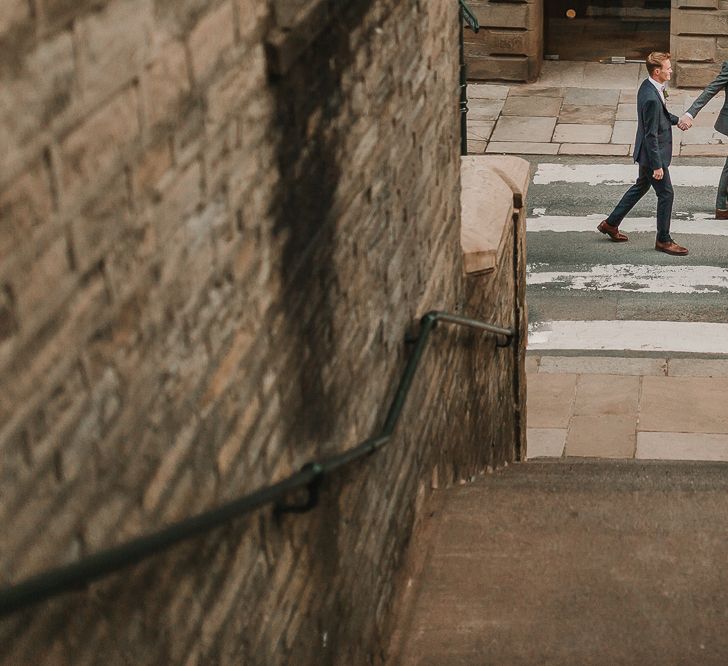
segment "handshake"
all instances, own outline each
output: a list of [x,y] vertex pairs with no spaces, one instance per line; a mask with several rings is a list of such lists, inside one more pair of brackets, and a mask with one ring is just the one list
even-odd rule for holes
[[689,114],[685,113],[680,119],[677,125],[680,130],[685,131],[691,128],[693,124],[693,118]]

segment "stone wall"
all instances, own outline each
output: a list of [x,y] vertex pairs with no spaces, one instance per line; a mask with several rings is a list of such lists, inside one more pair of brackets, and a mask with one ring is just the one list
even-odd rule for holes
[[[0,327],[0,535],[0,579],[5,585],[156,529],[285,477],[316,457],[343,451],[377,431],[408,353],[403,339],[417,317],[434,307],[513,325],[518,264],[502,273],[464,279],[459,244],[458,3],[386,0],[274,3],[258,0],[11,0],[0,11]],[[522,435],[515,380],[522,371],[523,336],[512,350],[496,349],[494,338],[440,326],[398,434],[389,448],[323,482],[321,505],[310,514],[274,519],[269,507],[90,586],[0,620],[0,664],[329,664],[381,662],[407,544],[431,484],[455,483],[518,457]]]
[[680,87],[701,88],[710,83],[721,68],[723,62],[728,59],[728,3],[724,0],[673,0],[671,20],[671,49],[673,65],[675,72],[675,85]]
[[[469,78],[474,80],[532,82],[540,75],[543,57],[543,0],[469,0],[469,4],[478,17],[482,27],[478,34],[465,29],[466,54]],[[724,61],[728,59],[728,0],[672,0],[671,25],[671,50],[675,72],[674,85],[685,88],[700,88],[712,81]]]
[[477,34],[468,29],[465,30],[466,55],[469,78],[474,80],[497,81],[535,81],[540,74],[543,57],[543,0],[517,0],[506,2],[499,0],[469,0],[469,5],[479,20],[481,28]]

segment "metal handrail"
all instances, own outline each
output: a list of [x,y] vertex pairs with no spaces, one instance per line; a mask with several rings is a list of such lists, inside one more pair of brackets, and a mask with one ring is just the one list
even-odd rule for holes
[[[0,617],[57,595],[79,589],[100,578],[137,563],[182,541],[211,530],[269,503],[276,502],[276,513],[302,513],[315,507],[318,500],[318,488],[323,476],[373,453],[384,446],[392,437],[432,331],[438,322],[445,322],[496,334],[506,340],[497,342],[499,347],[509,346],[515,335],[514,331],[477,320],[443,312],[431,311],[420,320],[420,330],[391,404],[381,432],[347,451],[304,466],[300,471],[277,483],[263,488],[218,507],[175,523],[157,532],[137,538],[118,546],[96,553],[71,564],[47,571],[0,590]],[[302,488],[308,489],[308,499],[305,503],[289,505],[279,502],[293,491]]]
[[477,17],[472,10],[464,0],[458,0],[459,4],[459,57],[460,89],[461,155],[468,155],[467,124],[468,105],[467,90],[467,67],[465,58],[464,35],[464,31],[465,25],[476,33],[479,31],[480,27]]

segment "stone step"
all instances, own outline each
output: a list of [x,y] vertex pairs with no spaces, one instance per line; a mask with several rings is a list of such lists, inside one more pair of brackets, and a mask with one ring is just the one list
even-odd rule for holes
[[728,654],[728,634],[724,631],[728,610],[726,519],[728,512],[728,465],[717,463],[609,462],[566,461],[520,464],[471,484],[436,493],[427,543],[414,545],[422,554],[422,574],[413,584],[412,601],[399,619],[391,663],[424,665],[525,664],[723,664]]

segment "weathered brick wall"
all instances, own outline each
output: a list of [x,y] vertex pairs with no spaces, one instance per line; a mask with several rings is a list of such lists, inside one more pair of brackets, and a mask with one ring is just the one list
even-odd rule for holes
[[468,77],[476,80],[530,82],[535,81],[539,76],[543,59],[543,0],[469,0],[468,4],[478,18],[481,28],[477,34],[466,28],[465,33],[466,62],[468,66]]
[[[512,283],[497,298],[488,276],[464,281],[458,247],[458,3],[367,0],[321,3],[301,15],[302,33],[281,2],[274,17],[265,0],[10,0],[0,9],[0,309],[0,579],[6,584],[155,529],[286,476],[311,459],[348,448],[376,431],[406,356],[404,336],[413,319],[431,308],[458,310],[505,324],[513,323]],[[324,483],[321,506],[308,515],[274,521],[268,508],[74,593],[0,620],[0,662],[10,664],[299,664],[367,663],[380,661],[402,558],[436,466],[438,484],[459,481],[514,457],[517,426],[512,393],[517,354],[495,348],[493,339],[444,329],[437,332],[400,433],[390,447]],[[293,30],[280,31],[284,16]]]
[[723,62],[728,59],[728,3],[724,0],[673,0],[671,20],[671,50],[675,74],[675,84],[681,87],[703,87],[712,81],[721,68]]

